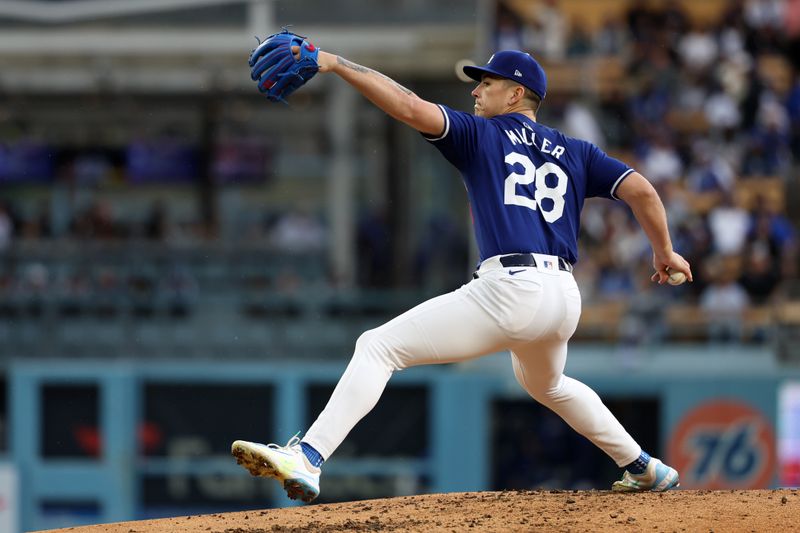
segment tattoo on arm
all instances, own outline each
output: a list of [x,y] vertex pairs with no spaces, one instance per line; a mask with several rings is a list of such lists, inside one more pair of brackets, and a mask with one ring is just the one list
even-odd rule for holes
[[342,65],[355,71],[362,73],[367,73],[371,71],[369,68],[359,65],[348,60],[340,56],[337,56],[337,62]]
[[406,94],[410,95],[414,95],[413,91],[406,88],[390,78],[381,73],[374,70],[352,62],[339,56],[337,58],[337,62],[345,67],[360,73],[367,74],[374,74],[390,82],[394,86]]

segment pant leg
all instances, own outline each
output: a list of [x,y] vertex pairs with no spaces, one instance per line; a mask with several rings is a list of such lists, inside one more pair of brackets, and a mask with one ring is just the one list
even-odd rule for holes
[[486,282],[476,280],[454,292],[431,299],[375,329],[365,332],[357,341],[354,354],[325,408],[302,439],[320,452],[324,458],[329,458],[360,419],[374,407],[394,371],[417,365],[463,361],[505,349],[510,343],[508,336],[479,302],[473,292],[474,288]]
[[576,328],[580,312],[580,296],[576,286],[572,288],[565,286],[557,293],[547,295],[545,300],[557,321],[549,332],[532,342],[518,344],[512,347],[511,356],[515,377],[530,396],[556,413],[572,428],[595,444],[613,459],[618,466],[625,466],[639,457],[641,448],[618,421],[593,390],[581,382],[563,374],[567,355],[567,343]]

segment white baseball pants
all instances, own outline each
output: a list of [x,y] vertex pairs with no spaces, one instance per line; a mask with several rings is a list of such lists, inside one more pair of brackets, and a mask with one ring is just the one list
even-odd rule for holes
[[504,350],[510,350],[515,377],[530,396],[556,413],[574,429],[604,451],[621,467],[639,458],[641,448],[620,424],[594,391],[584,384],[563,374],[567,353],[567,343],[577,326],[581,310],[579,289],[571,273],[558,270],[548,272],[534,267],[502,267],[498,256],[483,261],[478,272],[479,277],[453,292],[428,300],[377,328],[366,332],[359,337],[353,357],[324,409],[303,438],[326,458],[330,457],[352,429],[376,404],[393,372],[417,365],[459,362]]

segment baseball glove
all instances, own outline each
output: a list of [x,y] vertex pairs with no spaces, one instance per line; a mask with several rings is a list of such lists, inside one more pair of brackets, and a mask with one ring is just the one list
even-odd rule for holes
[[[314,76],[319,70],[317,59],[319,51],[311,42],[307,41],[305,37],[293,34],[285,28],[280,32],[269,36],[252,51],[249,58],[249,64],[251,68],[251,78],[257,82],[259,91],[266,95],[272,101],[282,101]],[[292,51],[292,46],[299,46],[299,58]]]

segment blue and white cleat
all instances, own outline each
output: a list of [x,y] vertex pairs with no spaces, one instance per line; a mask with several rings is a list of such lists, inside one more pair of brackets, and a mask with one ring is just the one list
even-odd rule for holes
[[679,476],[676,470],[657,459],[651,458],[644,473],[642,474],[632,474],[626,470],[623,475],[622,480],[613,482],[612,491],[625,492],[635,492],[650,491],[659,492],[679,487]]
[[281,482],[289,498],[294,500],[299,499],[307,503],[315,499],[319,494],[319,485],[320,469],[311,465],[301,449],[299,436],[294,435],[285,446],[279,446],[275,444],[262,444],[238,440],[232,443],[231,454],[237,459],[237,463],[243,466],[254,476],[271,477]]

